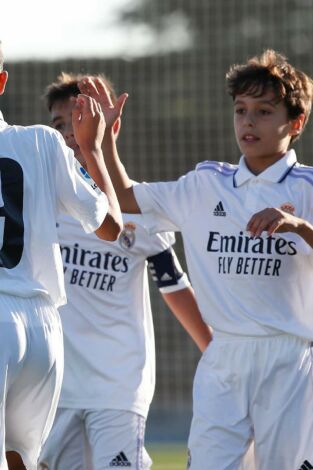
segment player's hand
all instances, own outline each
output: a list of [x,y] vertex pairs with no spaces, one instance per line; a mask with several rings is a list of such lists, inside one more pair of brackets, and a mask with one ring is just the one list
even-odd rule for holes
[[287,232],[297,232],[300,228],[303,223],[302,219],[300,219],[289,213],[277,208],[267,208],[259,212],[258,212],[252,216],[247,225],[246,229],[252,237],[259,237],[264,230],[270,235],[276,232],[280,233]]
[[104,81],[100,77],[96,78],[86,77],[79,82],[78,86],[81,92],[91,97],[97,101],[100,105],[106,121],[107,129],[111,129],[117,120],[121,117],[124,105],[128,97],[128,93],[123,93],[117,100],[115,104],[113,104],[110,94],[106,86]]
[[89,151],[95,149],[101,148],[101,146],[106,126],[106,122],[99,103],[89,96],[81,94],[72,99],[75,103],[72,114],[72,121],[75,139],[81,150],[85,150]]

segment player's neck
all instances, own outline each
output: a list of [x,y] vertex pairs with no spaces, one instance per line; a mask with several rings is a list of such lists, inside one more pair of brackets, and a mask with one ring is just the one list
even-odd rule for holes
[[276,154],[267,156],[254,158],[245,156],[245,162],[247,167],[253,175],[258,175],[274,164],[285,156],[286,152],[281,152]]

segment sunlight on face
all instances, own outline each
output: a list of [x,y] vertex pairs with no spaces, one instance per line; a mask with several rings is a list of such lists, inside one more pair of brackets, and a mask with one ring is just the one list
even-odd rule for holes
[[287,152],[290,142],[292,134],[291,132],[293,127],[292,122],[288,117],[287,109],[283,101],[278,102],[272,90],[268,89],[262,96],[258,97],[247,95],[237,95],[234,101],[234,126],[237,143],[241,151],[245,156],[248,167],[251,162],[262,170],[282,157]]

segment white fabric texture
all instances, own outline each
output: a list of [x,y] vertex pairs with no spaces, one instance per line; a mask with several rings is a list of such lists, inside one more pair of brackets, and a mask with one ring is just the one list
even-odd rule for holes
[[282,159],[257,176],[253,175],[247,168],[242,157],[238,166],[217,162],[205,162],[198,165],[196,169],[174,182],[142,184],[134,186],[135,196],[152,232],[170,230],[181,231],[183,238],[188,268],[191,280],[203,318],[216,331],[240,335],[268,336],[282,332],[313,340],[313,318],[311,313],[313,300],[313,250],[301,237],[293,233],[275,234],[269,237],[264,231],[261,237],[252,239],[244,229],[253,214],[267,207],[290,207],[294,214],[313,223],[313,168],[297,164],[295,152],[291,150]]
[[[62,264],[55,222],[57,214],[62,211],[82,220],[85,230],[89,232],[98,228],[106,216],[108,204],[106,196],[92,189],[81,176],[76,166],[72,150],[67,147],[59,133],[45,126],[34,126],[28,127],[8,126],[1,120],[0,135],[0,266],[0,292],[24,297],[28,297],[42,293],[49,295],[57,306],[65,303],[66,299],[64,290]],[[12,207],[8,210],[6,201],[9,196],[15,198],[15,213],[11,215]],[[12,241],[16,244],[11,248]]]
[[152,462],[144,446],[145,418],[132,412],[116,410],[81,410],[58,408],[55,422],[47,443],[41,455],[39,469],[59,470],[63,469],[80,470],[101,470],[114,467],[125,467],[137,470],[146,470],[150,469]]
[[[146,258],[164,251],[174,243],[176,237],[171,233],[150,235],[145,227],[142,215],[123,214],[124,228],[117,242],[104,242],[92,234],[85,234],[78,223],[72,217],[60,216],[58,229],[65,272],[65,280],[68,302],[60,311],[64,331],[65,353],[65,371],[60,403],[60,407],[82,409],[115,409],[131,411],[146,417],[154,391],[155,381],[155,343],[146,265]],[[181,277],[171,289],[178,290],[186,288],[186,277]]]
[[[194,383],[194,409],[188,445],[191,459],[190,470],[206,469],[211,470],[218,468],[225,470],[262,470],[277,469],[292,470],[300,468],[304,461],[313,462],[313,449],[312,445],[313,423],[311,410],[313,406],[313,361],[311,344],[297,337],[286,335],[280,335],[269,338],[257,337],[242,337],[235,340],[228,335],[217,335],[204,354],[198,366]],[[252,456],[248,453],[249,458],[241,462],[252,438],[256,456],[256,468]]]
[[46,439],[52,425],[58,402],[63,372],[63,341],[61,324],[58,312],[48,298],[44,296],[37,296],[30,298],[23,298],[0,294],[0,342],[1,346],[0,365],[0,437],[1,447],[0,466],[1,470],[6,469],[5,451],[14,450],[20,453],[28,469],[32,470],[36,469],[37,460],[43,443]]

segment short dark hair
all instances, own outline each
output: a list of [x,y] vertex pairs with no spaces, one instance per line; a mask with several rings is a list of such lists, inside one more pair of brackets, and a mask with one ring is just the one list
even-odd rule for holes
[[72,96],[77,96],[80,92],[78,87],[78,83],[84,78],[90,77],[93,78],[100,78],[104,81],[106,86],[108,90],[113,103],[115,103],[117,99],[116,93],[112,84],[110,80],[103,74],[93,75],[81,74],[77,74],[62,72],[57,78],[57,80],[46,87],[43,97],[45,101],[49,111],[51,111],[53,104],[58,101],[62,101],[68,99]]
[[[262,96],[270,87],[273,91],[278,101],[283,101],[286,106],[289,119],[296,119],[300,114],[304,114],[305,117],[302,129],[303,130],[308,120],[311,111],[313,96],[313,80],[303,72],[293,67],[287,60],[285,56],[271,49],[267,49],[259,56],[252,57],[244,64],[236,64],[231,66],[226,76],[227,90],[234,100],[237,95],[244,94],[255,96]],[[298,136],[294,136],[291,140],[295,140]]]

